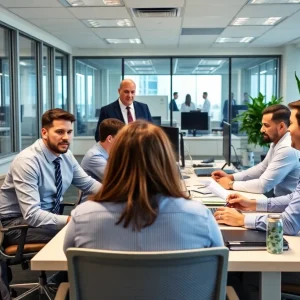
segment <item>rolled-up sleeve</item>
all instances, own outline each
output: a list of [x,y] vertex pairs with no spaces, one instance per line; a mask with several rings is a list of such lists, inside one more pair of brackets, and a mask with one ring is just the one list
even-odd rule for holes
[[12,168],[12,176],[15,188],[16,194],[18,199],[21,212],[24,218],[29,225],[34,227],[47,226],[47,228],[60,229],[66,224],[68,216],[58,215],[41,209],[41,202],[38,184],[41,175],[38,170],[40,169],[32,159],[26,158],[18,158],[14,163],[14,168]]
[[[246,176],[244,172],[243,180],[247,181],[234,181],[233,188],[235,190],[248,192],[263,193],[267,192],[272,189],[284,179],[294,168],[297,161],[298,161],[295,153],[293,149],[289,147],[284,147],[276,151],[273,156],[264,172],[262,172],[262,165],[260,164],[253,170],[249,169],[249,174]],[[257,173],[257,179],[247,180],[247,176],[253,176],[256,171]],[[235,180],[239,178],[239,176],[234,176]]]

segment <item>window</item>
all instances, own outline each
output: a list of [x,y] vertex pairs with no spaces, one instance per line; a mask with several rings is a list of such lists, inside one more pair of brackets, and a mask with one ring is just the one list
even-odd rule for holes
[[13,120],[11,118],[11,105],[12,101],[11,96],[11,67],[10,44],[10,30],[0,27],[0,156],[5,155],[13,152],[12,142],[13,138],[12,125]]
[[50,68],[50,47],[44,45],[43,48],[42,53],[43,51],[42,71],[43,81],[42,79],[43,91],[43,99],[42,112],[44,112],[50,109],[51,107],[51,86],[50,75],[51,77]]
[[55,95],[54,102],[54,107],[57,108],[61,108],[67,110],[68,110],[68,102],[67,104],[68,98],[68,55],[58,51],[55,51],[55,81],[54,86],[55,90],[54,95]]

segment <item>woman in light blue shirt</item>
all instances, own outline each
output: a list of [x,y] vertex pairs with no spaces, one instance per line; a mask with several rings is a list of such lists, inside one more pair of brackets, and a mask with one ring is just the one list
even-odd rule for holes
[[102,187],[94,199],[86,202],[77,207],[72,213],[72,217],[66,233],[64,244],[64,251],[69,247],[91,248],[120,251],[158,251],[179,250],[223,246],[223,240],[217,224],[209,210],[199,202],[193,201],[182,191],[180,179],[172,147],[165,133],[158,127],[145,121],[138,120],[124,127],[116,137],[110,155]]

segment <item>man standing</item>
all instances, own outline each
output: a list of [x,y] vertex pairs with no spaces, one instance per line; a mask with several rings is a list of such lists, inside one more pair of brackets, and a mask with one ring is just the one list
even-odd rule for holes
[[262,113],[263,114],[261,132],[263,135],[264,141],[272,143],[265,159],[257,165],[247,170],[231,175],[226,174],[224,171],[216,171],[212,173],[212,177],[221,185],[225,188],[230,189],[254,193],[266,193],[274,188],[274,196],[281,196],[291,193],[296,187],[300,174],[300,163],[299,161],[300,155],[299,151],[291,147],[291,138],[288,130],[290,114],[290,110],[285,105],[273,105],[266,108]]
[[[250,229],[266,230],[267,226],[267,215],[247,214],[243,214],[239,212],[234,208],[240,209],[246,211],[251,211],[255,210],[265,212],[272,212],[281,213],[284,234],[291,235],[296,235],[300,229],[300,182],[299,180],[296,189],[291,193],[283,196],[265,199],[259,199],[255,200],[244,197],[239,194],[230,194],[227,200],[229,205],[230,206],[235,208],[226,207],[218,209],[215,215],[215,217],[218,223],[234,226],[244,226]],[[291,135],[291,142],[293,148],[300,150],[300,100],[288,104],[292,110],[291,113],[289,130]]]
[[207,112],[208,114],[208,116],[210,116],[211,106],[211,104],[208,98],[207,99],[208,94],[209,93],[205,92],[203,94],[204,103],[202,107],[202,111],[201,109],[202,112]]
[[176,101],[178,98],[178,92],[174,92],[173,95],[173,99],[171,101],[169,107],[171,112],[172,111],[179,111],[179,109],[177,105]]
[[99,127],[101,123],[104,119],[111,118],[115,118],[121,121],[126,124],[130,123],[138,119],[143,119],[152,122],[151,114],[147,105],[136,101],[134,101],[136,89],[136,86],[133,80],[126,79],[122,81],[118,90],[119,94],[119,99],[112,103],[101,108],[100,114],[98,122],[95,133],[95,138],[96,142],[99,142]]
[[[228,104],[229,100],[225,100],[224,103],[222,112],[223,114],[223,119],[220,125],[221,125],[222,128],[223,126],[223,122],[226,121],[224,122],[229,122],[229,112],[228,110],[233,108],[231,107],[229,109]],[[232,91],[231,96],[231,106],[235,105],[236,105],[236,100],[234,98],[234,94]]]
[[89,175],[98,181],[102,183],[104,173],[111,148],[113,144],[115,136],[121,128],[125,126],[125,124],[119,120],[111,118],[101,121],[99,132],[100,132],[100,141],[94,145],[91,149],[88,150],[82,160],[81,165],[84,171]]

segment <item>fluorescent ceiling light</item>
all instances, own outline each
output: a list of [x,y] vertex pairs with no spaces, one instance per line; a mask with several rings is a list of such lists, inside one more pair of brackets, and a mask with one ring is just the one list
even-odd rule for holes
[[98,28],[101,27],[133,27],[133,24],[131,20],[129,19],[110,20],[108,19],[91,19],[87,20],[82,20],[83,23],[88,27]]
[[27,66],[27,63],[23,61],[20,61],[19,64],[23,66]]
[[150,60],[126,60],[125,63],[126,64],[129,66],[152,66],[152,61]]
[[124,6],[122,0],[60,0],[64,5],[64,1],[68,4],[74,7],[83,6],[95,7],[96,6]]
[[195,70],[195,71],[199,70],[197,71],[211,71],[215,69],[214,67],[196,67]]
[[123,38],[121,39],[105,39],[107,43],[112,44],[141,44],[141,40],[137,38],[135,39],[129,39]]
[[261,71],[260,74],[263,74],[267,73],[267,70],[263,70],[265,71]]
[[151,67],[136,67],[135,70],[138,71],[153,71],[153,68]]
[[255,38],[253,37],[231,37],[227,38],[223,37],[219,37],[215,42],[216,43],[249,43]]
[[224,63],[226,61],[222,60],[215,60],[201,59],[198,65],[207,65],[214,66],[218,66]]
[[300,0],[250,0],[249,3],[250,4],[295,4],[300,3]]
[[231,25],[238,26],[252,26],[261,25],[272,26],[279,22],[282,18],[283,17],[277,17],[259,18],[249,18],[246,17],[242,18],[237,18],[232,21]]

